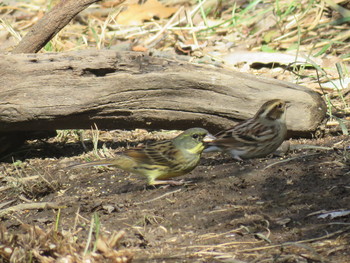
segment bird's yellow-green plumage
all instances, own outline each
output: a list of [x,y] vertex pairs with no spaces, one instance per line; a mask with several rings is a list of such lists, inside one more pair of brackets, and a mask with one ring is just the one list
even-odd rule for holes
[[76,168],[81,167],[96,166],[100,165],[117,167],[126,171],[141,175],[147,177],[149,184],[154,184],[167,183],[167,181],[162,182],[161,180],[165,180],[174,177],[186,174],[193,170],[198,164],[202,153],[205,147],[203,142],[210,142],[215,138],[204,129],[200,128],[192,128],[185,131],[176,137],[174,139],[151,143],[142,147],[127,150],[113,159],[102,160],[72,166]]

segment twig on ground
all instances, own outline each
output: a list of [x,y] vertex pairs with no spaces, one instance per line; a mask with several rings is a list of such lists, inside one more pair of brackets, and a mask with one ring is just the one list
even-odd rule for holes
[[174,193],[180,192],[183,189],[179,189],[175,190],[171,192],[169,192],[155,198],[141,202],[135,203],[133,204],[138,205],[148,203],[155,201],[164,197],[170,195]]
[[2,208],[16,201],[15,199],[1,203],[0,204],[0,208]]
[[10,207],[5,209],[0,210],[0,217],[13,212],[16,212],[24,210],[44,209],[56,209],[64,207],[54,202],[42,202],[40,203],[31,203],[19,204],[15,206]]
[[63,28],[81,11],[83,10],[93,3],[100,1],[98,0],[84,0],[78,1],[68,0],[64,1],[62,0],[51,10],[44,15],[31,29],[27,34],[19,43],[13,50],[12,53],[36,53],[42,48]]
[[312,154],[302,155],[294,157],[289,158],[284,160],[278,161],[274,163],[268,165],[264,168],[262,169],[265,170],[275,165],[291,161],[297,159],[305,157],[316,156],[314,155],[319,155],[322,153],[314,153]]
[[345,228],[326,235],[319,237],[310,239],[302,240],[294,242],[286,242],[281,244],[268,246],[263,247],[259,247],[247,249],[243,249],[235,252],[250,252],[255,251],[268,249],[272,248],[288,246],[298,244],[307,243],[329,238],[342,233],[350,230],[350,226]]

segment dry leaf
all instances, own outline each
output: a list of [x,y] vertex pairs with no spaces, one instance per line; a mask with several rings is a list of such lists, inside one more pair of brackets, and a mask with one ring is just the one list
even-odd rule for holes
[[141,45],[137,45],[132,47],[132,51],[141,52],[146,52],[148,49],[145,47]]
[[141,5],[135,4],[128,5],[128,9],[120,13],[117,19],[117,23],[123,25],[140,25],[146,20],[150,20],[155,17],[161,18],[167,18],[176,12],[176,8],[165,7],[165,6],[156,0],[148,0],[145,4]]
[[126,0],[113,0],[111,1],[102,2],[101,5],[101,6],[105,8],[111,8],[116,7],[124,2]]

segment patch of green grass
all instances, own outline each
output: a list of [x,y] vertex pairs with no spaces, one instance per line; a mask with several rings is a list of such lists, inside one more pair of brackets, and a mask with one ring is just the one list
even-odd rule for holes
[[53,45],[51,41],[50,41],[44,46],[44,50],[48,52],[53,52],[54,50],[54,49]]
[[[84,251],[84,255],[86,255],[89,253],[95,253],[97,248],[97,241],[99,237],[100,229],[101,225],[100,220],[97,213],[94,213],[91,220],[90,227],[86,244]],[[93,234],[94,234],[95,240],[92,251],[91,249],[90,251],[90,246],[92,241]]]
[[95,128],[96,129],[92,128],[91,129],[92,138],[93,146],[93,151],[95,156],[99,156],[98,144],[99,140],[99,135],[100,133],[96,124],[94,124]]

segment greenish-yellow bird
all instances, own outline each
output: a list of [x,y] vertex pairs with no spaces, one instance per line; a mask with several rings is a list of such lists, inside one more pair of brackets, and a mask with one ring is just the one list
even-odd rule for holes
[[107,159],[70,166],[76,168],[94,166],[111,166],[119,168],[129,172],[147,177],[149,185],[164,184],[177,184],[176,181],[167,180],[167,179],[183,175],[192,171],[199,163],[201,155],[205,147],[204,143],[211,142],[216,138],[203,128],[192,128],[185,131],[173,139],[150,143],[144,146],[127,150],[112,159]]

